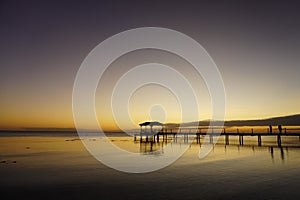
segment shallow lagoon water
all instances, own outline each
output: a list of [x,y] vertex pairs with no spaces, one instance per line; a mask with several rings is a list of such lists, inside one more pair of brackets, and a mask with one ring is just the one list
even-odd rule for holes
[[[52,136],[0,137],[0,188],[3,197],[21,197],[35,199],[45,198],[72,199],[83,199],[87,198],[94,199],[188,199],[300,199],[299,189],[300,185],[300,145],[299,138],[285,139],[282,149],[276,146],[276,139],[263,139],[263,146],[259,147],[254,137],[245,140],[244,146],[239,146],[233,137],[230,145],[225,145],[221,138],[210,154],[202,160],[198,159],[199,144],[192,144],[183,156],[170,166],[154,172],[143,174],[130,174],[114,170],[105,166],[91,156],[84,147],[81,141],[76,136]],[[122,148],[135,152],[140,152],[145,155],[151,153],[149,144],[134,142],[132,137],[111,137],[111,141]],[[102,138],[91,137],[90,142],[96,142]],[[154,148],[161,148],[159,144]]]

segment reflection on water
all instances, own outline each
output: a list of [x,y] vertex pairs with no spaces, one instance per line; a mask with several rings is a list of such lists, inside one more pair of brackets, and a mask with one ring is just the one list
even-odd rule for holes
[[[296,149],[294,150],[300,149],[300,143],[297,138],[285,138],[285,141],[288,146],[278,146],[275,139],[271,140],[268,137],[263,143],[259,145],[250,140],[244,141],[250,143],[247,145],[240,145],[236,142],[235,141],[231,141],[232,144],[223,144],[221,143],[225,141],[220,140],[216,145],[213,150],[216,148],[220,148],[224,147],[224,152],[229,154],[236,150],[237,152],[241,152],[241,150],[245,150],[245,148],[248,152],[251,148],[251,152],[255,153],[255,151],[262,151],[269,152],[270,158],[271,158],[273,162],[275,158],[274,155],[275,152],[279,154],[280,154],[280,158],[283,162],[285,159],[289,149]],[[158,155],[163,154],[163,147],[167,145],[171,145],[171,147],[177,145],[181,145],[181,142],[177,142],[176,140],[171,140],[168,142],[156,142],[152,141],[146,142],[134,142],[135,145],[139,145],[140,153],[147,155],[147,154]],[[199,151],[202,144],[192,143],[189,147]],[[235,149],[232,147],[236,147]],[[214,151],[212,151],[213,155]],[[162,151],[158,151],[161,150],[162,148]]]
[[[300,199],[299,189],[300,185],[300,173],[299,169],[300,159],[299,137],[291,138],[284,138],[282,147],[277,146],[276,138],[263,138],[261,147],[257,145],[257,138],[245,138],[244,145],[239,145],[238,138],[231,138],[229,145],[225,145],[224,138],[221,138],[208,156],[200,160],[197,155],[202,144],[193,143],[182,157],[168,167],[151,173],[141,174],[126,174],[109,168],[94,159],[83,146],[82,141],[75,137],[0,137],[0,188],[1,196],[12,198],[18,194],[35,197],[40,193],[39,200],[49,195],[53,199],[73,199],[74,195],[78,199],[161,199],[208,199],[212,200],[223,199],[285,199]],[[123,149],[145,155],[152,154],[160,156],[157,152],[164,153],[156,150],[162,149],[166,145],[179,146],[183,143],[170,141],[166,143],[149,142],[145,143],[136,142],[130,137],[110,137],[113,143]],[[92,143],[97,144],[103,138],[93,137],[86,139]],[[115,156],[116,159],[125,159],[120,156]]]
[[[285,158],[285,152],[288,153],[288,147],[282,148],[284,147],[280,147],[280,151],[281,159],[284,160]],[[270,152],[272,160],[274,160],[274,147],[268,147],[270,148]]]

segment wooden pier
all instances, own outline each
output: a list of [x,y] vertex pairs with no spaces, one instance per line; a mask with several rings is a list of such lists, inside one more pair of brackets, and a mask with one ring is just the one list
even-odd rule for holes
[[151,126],[150,131],[143,130],[142,127],[140,133],[134,135],[134,141],[147,142],[168,142],[168,140],[172,140],[173,142],[177,142],[180,137],[182,142],[186,142],[190,141],[194,142],[195,138],[197,144],[200,144],[201,136],[209,136],[209,142],[213,143],[215,138],[219,136],[224,137],[225,145],[230,145],[230,137],[238,137],[239,145],[244,145],[244,137],[249,136],[257,138],[257,142],[258,146],[262,146],[263,138],[268,137],[275,136],[277,139],[277,144],[280,148],[282,144],[282,137],[290,137],[295,136],[299,137],[300,142],[300,130],[291,129],[291,130],[285,128],[281,130],[274,131],[270,131],[270,129],[266,129],[266,131],[257,130],[251,129],[246,132],[245,131],[241,132],[240,129],[236,129],[236,131],[232,131],[227,132],[226,128],[193,128],[175,129],[177,130],[163,128],[157,132],[153,131],[152,126],[157,125],[162,126],[162,124],[155,123],[151,125],[151,122],[150,123],[139,125],[144,126],[150,125]]

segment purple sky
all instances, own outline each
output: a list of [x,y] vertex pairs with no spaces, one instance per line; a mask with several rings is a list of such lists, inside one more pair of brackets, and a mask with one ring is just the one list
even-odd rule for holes
[[72,123],[72,88],[76,73],[86,55],[100,42],[113,35],[131,28],[151,26],[169,28],[185,33],[199,42],[208,52],[216,63],[223,77],[227,95],[228,108],[227,119],[240,119],[259,118],[300,113],[300,36],[300,4],[295,1],[284,1],[280,3],[255,1],[244,2],[240,1],[189,1],[119,1],[0,1],[0,96],[0,127],[19,127],[32,126],[69,127]]

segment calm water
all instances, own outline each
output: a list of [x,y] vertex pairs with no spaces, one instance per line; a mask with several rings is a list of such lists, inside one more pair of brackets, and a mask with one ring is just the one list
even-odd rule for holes
[[[282,148],[277,147],[276,138],[263,139],[262,146],[258,147],[255,138],[246,138],[243,146],[239,146],[236,138],[232,138],[229,145],[224,146],[222,138],[209,155],[200,161],[198,157],[199,144],[192,144],[185,154],[173,164],[161,170],[144,174],[129,174],[110,169],[93,158],[86,150],[79,139],[74,136],[47,136],[39,137],[38,135],[22,137],[20,136],[0,137],[0,185],[1,195],[5,197],[22,197],[38,199],[43,198],[80,199],[88,198],[95,199],[205,199],[300,199],[300,175],[300,143],[298,137],[288,138],[283,139]],[[115,144],[130,151],[145,154],[159,148],[161,144],[153,144],[134,142],[132,137],[111,137],[111,141]],[[96,142],[102,138],[93,137],[92,141]]]

